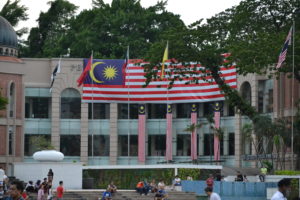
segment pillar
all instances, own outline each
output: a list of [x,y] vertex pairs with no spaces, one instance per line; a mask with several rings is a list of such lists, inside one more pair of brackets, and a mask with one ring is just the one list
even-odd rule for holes
[[80,149],[80,158],[81,162],[88,163],[88,103],[81,103],[81,132]]
[[51,143],[54,147],[55,149],[59,151],[60,149],[60,91],[56,89],[53,88],[52,92],[51,107],[52,112],[51,119]]
[[118,148],[118,131],[117,127],[118,113],[118,107],[117,103],[111,103],[110,106],[110,163],[111,165],[115,165],[117,164]]

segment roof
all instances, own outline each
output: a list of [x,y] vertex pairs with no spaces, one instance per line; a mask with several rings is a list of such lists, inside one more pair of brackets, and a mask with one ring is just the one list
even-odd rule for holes
[[11,25],[6,19],[1,16],[0,17],[0,46],[4,46],[14,48],[18,48],[18,42],[16,33],[14,29]]
[[10,62],[16,62],[21,63],[24,62],[20,59],[15,57],[5,56],[0,56],[0,63],[1,61]]

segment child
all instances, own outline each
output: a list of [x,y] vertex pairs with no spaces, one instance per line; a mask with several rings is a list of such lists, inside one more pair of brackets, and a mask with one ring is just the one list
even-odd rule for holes
[[42,184],[41,185],[39,189],[38,192],[37,200],[45,200],[45,195],[44,190],[45,184],[44,183]]

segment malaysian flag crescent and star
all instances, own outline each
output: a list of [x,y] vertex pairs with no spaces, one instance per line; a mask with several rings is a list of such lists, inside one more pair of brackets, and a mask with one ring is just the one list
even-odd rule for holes
[[[134,103],[181,103],[198,102],[219,101],[224,100],[224,94],[222,93],[212,77],[202,73],[199,69],[204,67],[199,64],[195,64],[191,63],[191,69],[196,70],[197,74],[191,76],[199,76],[199,83],[194,83],[186,84],[187,81],[193,79],[193,77],[187,77],[180,80],[176,80],[172,88],[168,89],[169,82],[168,77],[151,81],[147,87],[143,87],[146,81],[144,69],[144,65],[148,63],[140,60],[131,59],[127,61],[123,59],[115,60],[111,60],[93,59],[92,64],[88,64],[89,59],[84,59],[84,66],[91,66],[83,82],[83,102],[92,103],[101,103],[108,102],[125,103],[129,102]],[[237,75],[235,66],[227,67],[221,66],[220,69],[221,76],[228,85],[232,88],[237,88]],[[167,70],[172,70],[169,62],[166,62]],[[188,67],[178,63],[177,66],[182,67]],[[123,64],[128,61],[127,65]],[[123,69],[125,65],[126,70]],[[207,80],[202,80],[204,78]]]
[[[98,87],[100,85],[101,87],[105,87],[105,85],[117,85],[122,86],[123,84],[123,77],[124,79],[123,72],[124,59],[116,60],[107,60],[93,59],[92,63],[91,68],[84,81],[84,87],[88,86],[89,88],[93,85],[95,86],[93,87]],[[88,59],[84,59],[84,66],[87,66],[88,62]]]

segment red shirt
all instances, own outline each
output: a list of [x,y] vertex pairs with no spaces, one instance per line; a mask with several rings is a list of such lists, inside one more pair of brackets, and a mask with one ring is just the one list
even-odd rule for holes
[[58,186],[56,190],[57,190],[57,198],[62,198],[63,197],[64,189],[62,186]]

